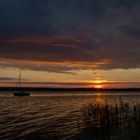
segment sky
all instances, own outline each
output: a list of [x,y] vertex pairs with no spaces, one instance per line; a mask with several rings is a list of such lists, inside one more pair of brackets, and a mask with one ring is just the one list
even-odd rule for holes
[[20,69],[22,69],[22,82],[24,86],[35,86],[58,87],[96,87],[111,88],[140,87],[140,0],[11,0],[0,0],[0,86],[15,86],[15,82],[18,77]]

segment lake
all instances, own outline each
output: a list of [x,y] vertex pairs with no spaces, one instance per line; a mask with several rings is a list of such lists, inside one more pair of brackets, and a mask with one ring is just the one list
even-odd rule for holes
[[132,103],[140,103],[140,92],[90,92],[51,92],[31,92],[31,97],[13,97],[12,92],[2,92],[1,90],[0,95],[0,140],[13,140],[17,139],[28,140],[40,139],[51,140],[76,140],[78,135],[82,135],[79,127],[79,123],[81,120],[81,116],[80,109],[85,105],[89,103],[96,102],[100,102],[101,104],[105,102],[113,103],[121,98],[124,102],[125,101]]

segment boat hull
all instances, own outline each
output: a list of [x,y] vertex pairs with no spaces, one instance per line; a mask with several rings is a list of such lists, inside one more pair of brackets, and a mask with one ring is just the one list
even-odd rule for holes
[[14,94],[13,92],[14,96],[30,96],[30,92],[14,92]]

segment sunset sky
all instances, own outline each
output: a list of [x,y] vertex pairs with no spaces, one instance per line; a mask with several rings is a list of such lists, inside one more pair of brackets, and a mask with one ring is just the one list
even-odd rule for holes
[[15,83],[21,68],[22,70],[22,81],[24,86],[67,87],[84,87],[109,88],[140,87],[140,0],[0,0],[0,86],[15,86]]

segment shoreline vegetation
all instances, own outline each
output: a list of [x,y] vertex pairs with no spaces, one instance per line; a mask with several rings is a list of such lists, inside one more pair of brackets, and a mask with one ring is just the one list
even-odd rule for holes
[[127,91],[125,92],[132,91],[138,91],[139,93],[140,89],[140,88],[99,88],[101,89],[95,88],[58,88],[44,87],[19,87],[21,88],[17,87],[0,87],[0,91],[10,91],[21,90],[36,91]]
[[80,133],[77,137],[77,139],[84,140],[84,139],[89,140],[125,140],[123,139],[132,140],[139,140],[140,136],[140,104],[136,103],[131,103],[125,102],[120,99],[120,100],[112,104],[107,102],[106,102],[102,104],[97,102],[98,103],[91,103],[86,105],[82,108],[81,109],[81,119],[79,124]]

